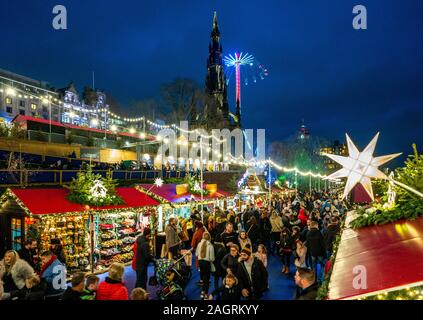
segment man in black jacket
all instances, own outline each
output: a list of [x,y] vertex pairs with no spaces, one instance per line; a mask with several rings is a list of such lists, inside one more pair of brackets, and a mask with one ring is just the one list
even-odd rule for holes
[[235,275],[238,273],[238,270],[240,263],[238,262],[239,258],[239,249],[238,245],[234,244],[233,243],[230,247],[230,252],[225,255],[220,263],[223,270],[224,269],[226,273],[227,274],[231,273]]
[[295,277],[295,282],[299,289],[296,294],[295,300],[314,300],[316,299],[319,286],[315,281],[315,274],[312,269],[304,268],[298,268]]
[[329,257],[332,255],[333,247],[333,243],[340,229],[339,222],[339,218],[337,217],[332,217],[329,224],[328,225],[327,229],[324,231],[323,235],[327,252],[327,257]]
[[[310,229],[307,234],[306,239],[307,250],[310,254],[312,262],[313,270],[315,271],[318,282],[323,282],[325,261],[326,255],[326,250],[323,236],[322,235],[318,228],[318,222],[312,220],[310,224]],[[320,265],[320,270],[318,273],[318,269],[317,265]]]
[[239,281],[242,295],[244,298],[257,300],[261,298],[263,294],[268,288],[268,273],[262,261],[252,255],[251,247],[250,249],[248,245],[241,251],[240,257],[241,261],[238,269],[237,276]]
[[220,241],[223,242],[228,252],[230,252],[229,251],[231,244],[238,244],[238,233],[234,231],[234,229],[232,223],[227,222],[225,226],[225,230],[220,236]]
[[34,251],[36,250],[37,246],[37,241],[35,240],[26,240],[24,243],[24,245],[18,252],[20,258],[23,259],[30,264],[33,268],[35,267],[34,258]]
[[148,265],[155,261],[153,256],[151,252],[150,246],[149,244],[151,235],[151,231],[149,228],[145,228],[143,234],[137,238],[136,242],[137,246],[136,255],[135,266],[136,270],[137,278],[135,286],[137,288],[141,288],[146,289],[147,287],[148,269]]

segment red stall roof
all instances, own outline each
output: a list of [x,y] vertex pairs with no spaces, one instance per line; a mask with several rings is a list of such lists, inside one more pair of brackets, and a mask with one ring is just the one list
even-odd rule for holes
[[[160,197],[169,202],[175,203],[189,201],[201,201],[201,195],[193,195],[188,193],[181,195],[176,195],[176,184],[163,184],[160,188],[152,184],[139,184],[140,187],[153,193]],[[209,200],[222,198],[230,196],[230,193],[220,190],[212,194],[203,197],[204,200]]]
[[[42,189],[10,189],[28,209],[33,214],[49,214],[56,213],[79,212],[85,211],[85,206],[77,203],[70,202],[67,198],[69,190],[64,188],[56,189],[49,189],[46,188]],[[158,202],[135,188],[116,188],[117,193],[125,203],[121,205],[114,205],[98,207],[90,207],[94,210],[104,210],[137,207],[154,206],[159,204]]]
[[[98,129],[94,128],[84,127],[76,125],[57,122],[58,121],[51,121],[52,126],[56,126],[61,127],[77,130],[93,132],[100,133],[104,134],[105,130]],[[50,124],[50,121],[42,118],[38,118],[27,116],[21,115],[17,115],[13,120],[13,122],[22,122],[27,123],[25,122],[29,121],[46,124]],[[120,136],[124,136],[131,137],[139,139],[139,135],[138,134],[134,134],[127,132],[120,132],[116,133],[109,130],[106,130],[107,134],[116,134]],[[147,140],[155,140],[155,137],[151,135],[147,135]]]
[[[423,284],[423,217],[413,221],[406,221],[402,220],[394,223],[383,225],[366,227],[355,230],[349,228],[344,230],[342,235],[329,286],[329,299],[354,299],[364,295],[377,294],[382,291],[393,290],[406,286]],[[366,271],[367,289],[355,289],[353,285],[354,278],[360,273],[353,273],[353,267],[364,266]]]

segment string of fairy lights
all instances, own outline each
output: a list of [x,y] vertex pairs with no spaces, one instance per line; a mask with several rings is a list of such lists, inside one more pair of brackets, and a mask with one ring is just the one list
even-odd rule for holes
[[246,160],[243,156],[235,157],[229,153],[226,155],[230,156],[229,162],[242,166],[249,167],[263,167],[270,164],[270,165],[280,171],[288,172],[292,172],[296,173],[301,176],[310,176],[314,178],[318,178],[323,179],[328,176],[318,173],[314,173],[311,171],[304,172],[296,167],[289,167],[283,166],[277,163],[270,159],[266,160],[262,160],[258,161],[255,159]]
[[[204,146],[208,154],[213,150],[208,143],[202,143],[202,139],[212,139],[219,143],[226,142],[226,139],[219,138],[214,135],[203,134],[199,129],[189,130],[180,127],[175,124],[169,125],[160,124],[152,121],[143,116],[141,117],[124,117],[116,114],[106,108],[100,108],[95,110],[79,108],[82,112],[99,114],[103,113],[107,116],[130,123],[146,123],[156,129],[174,129],[185,134],[195,134],[197,138],[200,138],[200,142],[190,142],[193,148]],[[230,152],[223,157],[224,163],[229,163],[249,167],[262,167],[269,164],[280,171],[289,172],[294,172],[302,176],[311,176],[315,178],[325,178],[326,176],[319,173],[314,173],[310,171],[306,172],[302,171],[295,167],[286,167],[274,162],[272,159],[259,161],[255,159],[247,160],[242,156],[238,157],[234,157]],[[64,104],[64,102],[50,94],[42,95],[38,95],[34,93],[26,91],[17,87],[13,87],[3,82],[0,82],[4,87],[0,89],[0,93],[5,92],[8,96],[34,100],[37,99],[42,101],[42,103],[49,103],[53,105],[60,106]],[[183,134],[177,141],[177,145],[187,146],[190,144]],[[165,144],[170,143],[169,139],[159,135],[156,136],[156,140]],[[115,124],[111,124],[110,131],[117,132],[118,128]],[[137,130],[132,126],[127,130],[132,134],[136,134]],[[213,154],[221,159],[223,155],[216,149]],[[147,134],[143,130],[138,136],[142,139],[146,138]],[[95,126],[99,124],[98,119],[93,118],[91,124]],[[203,163],[215,164],[220,162],[203,160]],[[183,159],[190,162],[195,161],[191,158],[186,159],[179,158],[180,162]],[[149,154],[145,154],[144,158],[150,158]],[[39,89],[48,92],[52,92],[45,89]],[[167,158],[172,160],[172,157]]]
[[[95,110],[79,107],[73,109],[86,113],[99,114],[103,114],[107,117],[111,117],[117,120],[121,120],[128,123],[142,123],[143,125],[147,124],[155,129],[174,129],[186,134],[196,134],[197,137],[204,139],[213,139],[218,142],[225,142],[227,139],[221,139],[212,134],[210,135],[202,133],[199,129],[189,130],[180,127],[175,124],[170,125],[160,124],[152,121],[143,116],[141,117],[124,117],[114,113],[107,108],[100,108]],[[8,96],[34,100],[36,99],[40,100],[45,104],[49,103],[53,105],[60,106],[66,104],[66,101],[64,102],[57,98],[49,94],[47,95],[38,95],[34,93],[29,93],[24,90],[17,87],[12,87],[0,81],[4,88],[0,88],[0,93],[5,92]],[[93,118],[90,123],[93,126],[98,126],[100,120]],[[135,135],[137,131],[133,126],[128,128],[128,132]],[[112,124],[109,129],[114,132],[118,132],[118,126]],[[77,114],[72,110],[70,110],[69,115],[70,118],[74,118]],[[138,134],[141,139],[145,139],[146,135],[144,131]]]

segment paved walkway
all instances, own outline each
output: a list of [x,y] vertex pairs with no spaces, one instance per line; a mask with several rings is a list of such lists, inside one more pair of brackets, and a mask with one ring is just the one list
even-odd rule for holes
[[[269,290],[263,295],[263,300],[292,300],[296,289],[294,278],[294,272],[293,274],[294,267],[291,268],[291,274],[287,275],[281,274],[281,263],[278,257],[269,256],[268,261],[269,283]],[[193,268],[193,276],[185,289],[185,293],[189,301],[190,300],[199,300],[200,298],[201,288],[196,284],[199,280],[199,272]],[[124,280],[128,289],[129,294],[134,287],[136,279],[135,271],[132,270],[131,265],[125,268],[125,276]],[[156,293],[159,287],[153,287],[149,286],[148,289],[151,299],[156,299]],[[149,277],[154,274],[154,269],[151,265],[149,269]],[[214,281],[212,276],[211,280],[210,293],[214,288]],[[103,281],[107,274],[102,274],[99,281]]]

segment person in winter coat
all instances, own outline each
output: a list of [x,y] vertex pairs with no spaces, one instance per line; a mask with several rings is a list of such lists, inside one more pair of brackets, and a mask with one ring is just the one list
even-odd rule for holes
[[214,291],[210,294],[209,299],[209,300],[213,300],[213,296],[216,296],[217,300],[228,301],[239,301],[241,298],[241,292],[238,280],[235,275],[231,274],[226,275],[226,276],[223,281],[223,285],[219,287],[216,286]]
[[260,229],[258,225],[257,218],[256,220],[255,216],[252,216],[249,221],[249,226],[247,230],[247,234],[251,241],[253,250],[256,250],[258,245],[261,240],[260,236]]
[[188,221],[187,219],[183,219],[181,223],[181,231],[179,235],[183,245],[183,248],[189,248],[189,242],[188,225]]
[[257,258],[253,256],[250,248],[246,247],[241,251],[240,258],[240,265],[238,269],[237,276],[240,284],[241,292],[243,297],[251,300],[252,299],[256,300],[261,298],[263,294],[268,288],[268,273],[265,267],[261,261]]
[[39,274],[42,280],[47,284],[47,288],[46,293],[47,295],[56,294],[60,293],[64,291],[64,289],[60,287],[55,287],[54,283],[56,278],[64,279],[66,275],[66,269],[64,265],[59,260],[56,255],[55,255],[50,251],[46,251],[41,254],[42,267]]
[[333,217],[328,225],[326,230],[323,232],[323,236],[327,253],[327,257],[331,256],[333,251],[333,243],[336,237],[340,230],[339,222],[339,218],[337,217]]
[[220,240],[222,241],[227,249],[228,253],[229,252],[230,246],[233,244],[238,244],[238,235],[234,230],[233,225],[230,223],[226,223],[225,230],[220,236]]
[[85,286],[82,293],[81,298],[83,300],[95,300],[99,284],[99,279],[100,278],[95,275],[90,275],[86,277],[86,279]]
[[180,247],[182,243],[181,239],[180,239],[178,230],[177,225],[177,219],[173,217],[169,219],[169,222],[165,230],[166,238],[166,244],[168,252],[170,255],[170,259],[176,259],[179,255]]
[[147,288],[148,272],[148,266],[150,263],[154,263],[155,260],[151,252],[150,246],[151,232],[150,228],[146,227],[144,230],[143,234],[136,239],[137,248],[135,264],[136,272],[137,277],[135,287],[139,287],[145,289]]
[[225,271],[226,269],[226,273],[231,273],[236,275],[239,267],[239,249],[238,245],[234,244],[233,243],[230,247],[230,252],[226,254],[223,258],[221,262],[221,266]]
[[300,208],[298,216],[298,218],[301,222],[301,227],[305,227],[307,223],[308,217],[306,213],[305,204],[301,202],[300,204]]
[[263,244],[270,250],[271,246],[271,233],[272,227],[270,222],[270,218],[269,218],[267,209],[263,209],[262,215],[261,215],[259,223],[260,233],[260,238]]
[[247,245],[251,246],[250,247],[250,248],[252,247],[252,243],[250,239],[248,237],[246,232],[245,231],[241,231],[239,234],[238,241],[241,250]]
[[227,253],[226,249],[223,243],[221,242],[214,242],[213,246],[214,246],[215,259],[213,263],[214,264],[214,268],[215,270],[213,274],[214,278],[214,288],[217,288],[219,285],[220,279],[224,279],[226,274],[226,270],[222,267],[221,263],[223,259]]
[[10,250],[5,253],[3,260],[0,261],[0,280],[3,284],[3,289],[4,293],[10,294],[15,291],[24,289],[26,284],[26,280],[31,278],[35,273],[32,267],[25,260],[21,259],[16,251]]
[[33,276],[25,281],[26,284],[24,288],[20,290],[11,293],[11,298],[12,300],[16,299],[30,301],[39,301],[44,299],[46,288],[46,284],[41,281],[40,277],[35,273]]
[[77,272],[72,275],[72,279],[71,282],[72,286],[67,288],[63,294],[62,299],[64,301],[82,301],[81,297],[84,289],[85,283],[85,274],[81,272]]
[[306,260],[307,248],[305,244],[301,241],[299,239],[297,240],[296,241],[296,246],[295,255],[296,257],[294,263],[297,268],[305,268],[306,266]]
[[64,250],[62,245],[60,239],[51,239],[50,244],[50,250],[57,258],[61,263],[65,265],[66,263],[66,258]]
[[24,260],[30,264],[32,268],[35,268],[34,257],[34,253],[37,247],[37,241],[33,240],[26,240],[24,243],[24,245],[18,252],[20,258]]
[[[216,222],[213,216],[209,216],[208,220],[207,221],[207,225],[203,227],[205,227],[205,231],[207,231],[210,233],[212,241],[219,240],[220,235],[218,233],[216,227]],[[202,232],[200,237],[197,244],[202,240]]]
[[282,260],[283,268],[281,272],[285,274],[289,274],[290,272],[291,257],[294,245],[294,243],[291,232],[288,228],[284,228],[281,233],[280,242],[280,251]]
[[206,230],[203,225],[202,222],[198,221],[195,221],[195,226],[196,230],[193,235],[192,239],[191,244],[192,249],[195,251],[199,243],[201,242],[202,238],[203,235]]
[[315,280],[315,274],[312,270],[305,268],[298,268],[295,276],[295,280],[296,284],[299,288],[296,295],[295,300],[316,300],[318,289],[319,287]]
[[267,252],[266,248],[264,244],[260,244],[258,247],[257,252],[253,255],[263,262],[264,265],[267,269]]
[[270,254],[273,255],[276,253],[278,248],[277,243],[280,239],[280,234],[282,230],[283,226],[282,218],[279,216],[275,210],[273,210],[270,218],[271,230],[271,245]]
[[[322,235],[318,228],[318,224],[315,220],[310,223],[310,229],[307,235],[306,239],[307,249],[310,254],[312,262],[313,269],[316,273],[316,277],[319,282],[323,282],[323,275],[324,277],[323,271],[325,263],[326,251],[324,240]],[[316,270],[318,270],[317,266],[319,263],[321,267],[318,275]]]
[[215,258],[214,248],[211,242],[211,238],[209,233],[204,233],[203,238],[196,250],[196,255],[198,259],[199,263],[200,273],[200,277],[202,281],[202,286],[201,299],[205,300],[208,296],[209,285],[211,272],[215,271],[214,270],[214,265],[213,265]]
[[113,263],[109,269],[109,274],[104,281],[100,283],[97,291],[96,300],[128,300],[129,298],[128,292],[123,282],[124,270],[124,265],[120,263]]

